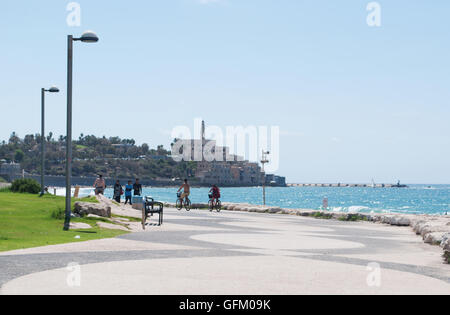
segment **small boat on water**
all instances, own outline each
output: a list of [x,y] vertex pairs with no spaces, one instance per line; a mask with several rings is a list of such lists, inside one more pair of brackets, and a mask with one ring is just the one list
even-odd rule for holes
[[397,184],[392,186],[394,188],[408,188],[408,186],[403,184],[401,184],[400,179]]

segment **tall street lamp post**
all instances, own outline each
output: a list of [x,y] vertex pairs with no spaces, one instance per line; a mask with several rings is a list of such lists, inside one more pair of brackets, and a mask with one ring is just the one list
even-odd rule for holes
[[72,84],[73,62],[73,41],[79,41],[87,43],[94,43],[98,42],[99,38],[94,32],[90,31],[85,31],[80,38],[75,38],[71,35],[68,35],[68,49],[67,94],[67,124],[66,147],[66,195],[65,216],[64,231],[68,231],[70,227],[71,213],[71,184],[72,166],[71,168],[72,160]]
[[43,196],[45,192],[45,185],[44,181],[45,169],[45,92],[56,93],[60,92],[58,88],[53,86],[49,89],[48,90],[43,88],[41,90],[41,196]]

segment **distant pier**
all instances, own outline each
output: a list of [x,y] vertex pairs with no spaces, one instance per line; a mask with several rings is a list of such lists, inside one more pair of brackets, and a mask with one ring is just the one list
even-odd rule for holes
[[288,187],[340,187],[354,187],[367,188],[365,187],[374,188],[396,188],[400,187],[398,185],[390,184],[347,184],[343,183],[331,184],[322,184],[313,183],[309,184],[287,184]]

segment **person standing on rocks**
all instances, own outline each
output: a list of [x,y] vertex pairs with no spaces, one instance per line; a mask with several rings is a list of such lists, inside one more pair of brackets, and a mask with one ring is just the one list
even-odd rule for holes
[[99,176],[96,180],[93,186],[94,186],[95,190],[95,194],[97,195],[101,194],[103,195],[105,188],[106,190],[106,185],[105,180],[104,180],[102,175],[99,175]]
[[139,179],[136,179],[136,181],[134,185],[133,184],[134,196],[141,196],[142,194],[142,186],[139,181]]
[[113,199],[118,203],[120,203],[121,199],[121,197],[123,194],[123,189],[121,185],[119,180],[117,180],[115,185],[114,186],[114,194]]

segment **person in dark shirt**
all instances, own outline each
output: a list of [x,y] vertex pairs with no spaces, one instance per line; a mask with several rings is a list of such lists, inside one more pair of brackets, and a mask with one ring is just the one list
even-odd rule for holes
[[139,179],[136,179],[136,181],[134,185],[133,184],[134,196],[141,196],[142,194],[142,186],[139,181]]
[[121,195],[123,194],[123,190],[122,185],[121,185],[119,180],[117,180],[115,185],[114,186],[114,194],[113,198],[116,202],[120,203],[121,199]]
[[213,185],[211,189],[210,188],[210,193],[211,193],[213,198],[216,203],[218,202],[220,197],[221,197],[220,189],[219,188],[217,185]]

